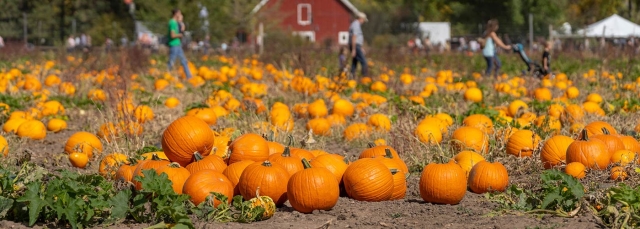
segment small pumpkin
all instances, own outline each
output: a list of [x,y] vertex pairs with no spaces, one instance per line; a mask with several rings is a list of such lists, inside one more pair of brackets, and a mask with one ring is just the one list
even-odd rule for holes
[[11,119],[7,120],[3,126],[3,131],[6,133],[16,133],[20,125],[25,122],[29,120],[25,118],[9,118]]
[[182,190],[182,193],[189,195],[191,200],[196,206],[205,201],[211,195],[210,201],[214,202],[210,205],[216,207],[222,202],[210,194],[212,192],[219,193],[227,197],[230,204],[233,197],[233,185],[230,180],[221,173],[214,170],[205,169],[190,175],[184,183]]
[[261,217],[257,217],[256,220],[260,221],[261,220],[265,220],[270,218],[275,214],[276,210],[276,206],[272,198],[271,198],[267,196],[263,196],[259,195],[259,187],[256,193],[256,197],[253,198],[249,200],[251,203],[251,207],[254,208],[259,206],[263,208],[264,209],[264,213]]
[[540,137],[536,134],[530,130],[519,130],[512,135],[509,139],[507,143],[507,154],[508,154],[520,157],[531,157],[534,151],[538,146],[539,140],[540,142]]
[[129,164],[128,158],[126,155],[119,153],[114,153],[106,156],[101,160],[99,168],[99,173],[103,176],[109,178],[114,178],[116,173],[116,172],[122,164]]
[[467,117],[463,120],[463,125],[466,126],[471,127],[475,127],[487,134],[493,134],[494,130],[493,123],[490,118],[485,115],[481,114],[474,114]]
[[579,162],[589,168],[603,170],[607,167],[610,162],[610,156],[607,150],[605,143],[600,140],[596,139],[589,139],[588,134],[585,128],[581,133],[581,135],[578,139],[571,143],[567,149],[567,153],[566,158],[567,163],[575,162]]
[[289,147],[286,147],[283,153],[281,154],[274,154],[270,156],[268,160],[273,163],[282,165],[289,173],[291,175],[303,170],[304,168],[302,163],[301,162],[302,158],[299,157],[294,155],[291,155]]
[[312,119],[307,122],[306,129],[312,131],[314,135],[318,135],[327,136],[331,134],[331,125],[330,123],[327,119],[323,118],[316,118]]
[[456,162],[465,172],[466,177],[468,177],[470,172],[474,166],[478,163],[482,161],[485,161],[485,158],[481,155],[475,152],[471,151],[461,151],[461,152],[455,155],[454,159]]
[[133,176],[133,174],[137,166],[138,165],[124,164],[120,166],[116,172],[115,179],[118,180],[122,180],[128,182],[132,182]]
[[287,182],[289,181],[290,175],[284,167],[278,164],[272,164],[269,160],[262,162],[256,162],[246,167],[239,180],[237,185],[241,195],[246,199],[250,199],[256,197],[256,192],[259,187],[262,194],[263,195],[271,197],[275,202],[277,206],[281,206],[287,199]]
[[201,170],[210,169],[219,172],[223,172],[227,168],[227,164],[225,163],[223,159],[216,155],[211,155],[204,157],[199,153],[195,152],[194,155],[195,161],[189,164],[185,167],[191,174],[195,173]]
[[620,140],[622,141],[624,145],[626,150],[629,150],[636,153],[640,153],[640,144],[634,137],[630,136],[619,136]]
[[584,128],[589,136],[593,136],[601,134],[604,134],[603,128],[607,130],[611,134],[617,134],[617,132],[609,123],[601,121],[595,121],[586,125]]
[[333,103],[332,114],[339,115],[347,118],[353,116],[355,109],[354,105],[349,101],[344,99],[339,99]]
[[142,183],[136,180],[135,177],[139,177],[138,176],[142,177],[144,176],[142,172],[146,170],[152,169],[156,171],[161,168],[170,164],[170,162],[165,160],[162,160],[155,155],[154,155],[152,159],[139,162],[133,174],[134,178],[132,182],[134,183],[136,190],[141,190],[142,188]]
[[0,153],[2,153],[5,157],[8,156],[9,150],[9,146],[7,140],[2,136],[0,136]]
[[364,158],[353,162],[345,171],[343,178],[344,186],[347,193],[350,197],[356,200],[365,201],[376,202],[389,200],[393,194],[393,176],[387,167],[383,163],[376,159],[372,158]]
[[167,174],[168,178],[172,183],[172,188],[176,194],[183,194],[183,188],[184,184],[191,174],[186,168],[182,167],[177,163],[173,162],[156,170],[157,175],[163,173]]
[[492,163],[485,161],[481,161],[476,164],[472,169],[469,175],[468,184],[471,190],[475,193],[481,194],[488,192],[503,192],[506,188],[509,182],[509,178],[507,170],[501,163],[497,162]]
[[290,147],[290,151],[291,155],[299,157],[301,159],[306,159],[310,161],[311,160],[315,157],[310,151],[304,149],[292,147]]
[[93,153],[101,153],[103,149],[102,144],[98,138],[94,135],[90,133],[86,132],[77,132],[69,137],[65,145],[65,152],[69,154],[76,152],[81,152],[86,154],[90,159],[93,155]]
[[189,116],[193,116],[198,118],[204,121],[209,125],[215,125],[217,122],[217,117],[213,109],[209,108],[195,108],[190,110],[189,110],[186,115]]
[[315,101],[311,103],[310,103],[307,109],[310,116],[313,118],[323,117],[327,115],[328,114],[328,110],[324,101],[325,100],[319,99]]
[[618,166],[614,166],[610,171],[610,178],[611,180],[622,181],[627,179],[628,175],[624,168],[625,167]]
[[339,198],[339,183],[331,172],[324,168],[313,168],[306,159],[301,159],[304,169],[292,175],[287,184],[287,197],[292,207],[297,211],[304,213],[310,213],[315,210],[329,210],[335,206]]
[[629,164],[634,162],[636,158],[636,153],[632,151],[628,150],[618,150],[611,155],[610,162],[612,164],[618,164],[621,166],[625,166]]
[[67,125],[66,121],[56,118],[52,118],[54,119],[50,119],[47,124],[47,130],[52,132],[57,133],[63,130],[67,129]]
[[468,127],[464,126],[466,127],[461,127],[455,130],[451,137],[451,145],[456,152],[459,152],[463,150],[472,150],[479,153],[484,154],[488,153],[489,147],[489,143],[487,135],[477,128],[473,127]]
[[315,168],[324,168],[330,171],[335,177],[338,182],[341,182],[344,173],[348,167],[348,164],[342,156],[335,154],[328,154],[324,155],[321,155],[317,157],[310,161],[310,165]]
[[368,125],[372,126],[376,130],[385,133],[389,132],[391,128],[391,120],[386,115],[378,113],[379,114],[374,114],[369,117],[368,121]]
[[149,121],[153,120],[154,116],[153,110],[148,106],[144,105],[139,105],[141,106],[136,107],[134,111],[134,116],[139,123],[146,123],[144,122]]
[[268,159],[269,155],[269,147],[266,140],[259,135],[252,133],[248,133],[243,135],[242,135],[233,141],[230,145],[231,154],[229,160],[229,164],[245,160],[249,160],[257,162],[261,162]]
[[463,169],[452,160],[448,163],[442,164],[431,163],[424,167],[419,183],[419,189],[422,199],[426,202],[438,204],[458,204],[465,196],[467,188],[467,178]]
[[398,161],[393,159],[391,154],[389,150],[386,151],[388,152],[387,156],[378,158],[390,171],[393,176],[393,193],[390,200],[396,200],[403,199],[406,194],[406,189],[407,189],[405,172],[401,171],[401,167],[402,167]]
[[371,128],[367,125],[363,123],[353,123],[346,128],[343,133],[345,140],[349,141],[354,140],[358,138],[362,138],[368,136],[370,132]]
[[214,143],[214,138],[213,133],[207,124],[200,119],[192,116],[184,116],[186,117],[181,117],[171,123],[164,131],[162,137],[162,147],[167,157],[173,162],[177,162],[182,166],[186,166],[194,160],[194,153],[197,152],[206,157],[209,154]]
[[574,140],[567,136],[560,135],[556,135],[547,140],[543,145],[542,150],[541,148],[540,158],[542,162],[545,169],[550,169],[563,163],[566,161],[566,153],[569,146]]
[[71,164],[75,167],[80,168],[85,168],[88,163],[89,159],[88,155],[85,154],[81,152],[74,152],[69,155],[69,159]]
[[586,168],[582,163],[578,162],[570,162],[565,168],[565,173],[574,177],[578,179],[581,179],[585,177],[586,175]]

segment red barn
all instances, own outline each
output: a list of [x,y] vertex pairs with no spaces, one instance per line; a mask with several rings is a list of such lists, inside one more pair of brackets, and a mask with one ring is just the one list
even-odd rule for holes
[[281,19],[280,28],[291,31],[295,34],[305,37],[313,42],[325,42],[330,39],[332,44],[346,45],[348,42],[348,30],[354,14],[359,12],[357,8],[347,0],[263,0],[253,9],[252,13],[256,13],[265,8],[271,9],[266,17],[277,17]]

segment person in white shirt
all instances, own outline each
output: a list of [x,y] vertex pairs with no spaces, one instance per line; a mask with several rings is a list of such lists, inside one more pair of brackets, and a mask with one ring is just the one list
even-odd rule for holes
[[67,40],[67,52],[71,52],[75,49],[76,43],[74,38],[71,34]]
[[1,35],[0,38],[0,48],[3,48],[5,46],[4,41]]

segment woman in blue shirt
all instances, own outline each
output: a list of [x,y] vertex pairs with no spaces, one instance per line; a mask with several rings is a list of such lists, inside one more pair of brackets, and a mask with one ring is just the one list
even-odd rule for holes
[[482,51],[485,59],[487,63],[487,68],[485,72],[485,76],[489,76],[495,63],[495,75],[497,76],[499,72],[501,65],[500,59],[498,58],[496,46],[497,46],[506,50],[510,50],[512,46],[508,46],[503,43],[501,39],[497,36],[496,32],[499,27],[497,19],[492,19],[488,21],[484,35],[484,47]]

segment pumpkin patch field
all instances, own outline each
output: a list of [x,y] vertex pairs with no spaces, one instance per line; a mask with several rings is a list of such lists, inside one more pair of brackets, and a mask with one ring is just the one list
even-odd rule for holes
[[336,63],[320,58],[312,65],[296,67],[294,61],[272,62],[254,57],[192,56],[189,65],[194,77],[187,80],[181,70],[167,71],[165,56],[148,56],[123,52],[105,56],[46,55],[0,61],[0,151],[0,228],[288,228],[640,228],[640,114],[640,71],[619,64],[625,61],[557,57],[557,72],[541,79],[520,75],[516,65],[505,65],[505,73],[496,77],[483,77],[480,57],[449,54],[387,62],[374,58],[369,64],[373,75],[352,79],[336,70]]

